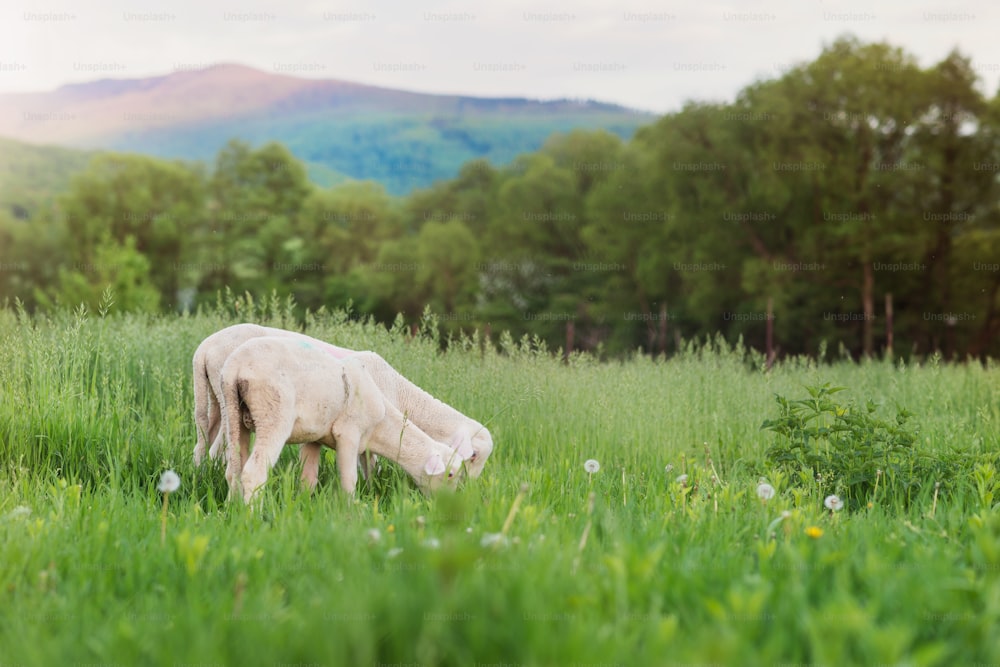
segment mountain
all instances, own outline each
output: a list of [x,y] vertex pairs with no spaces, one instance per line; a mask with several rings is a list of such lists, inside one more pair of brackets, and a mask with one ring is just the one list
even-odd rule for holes
[[602,128],[628,138],[638,126],[653,121],[652,115],[609,104],[574,100],[541,101],[522,98],[489,98],[423,94],[334,80],[316,80],[265,72],[241,65],[225,64],[142,79],[109,79],[63,86],[51,92],[0,94],[0,135],[28,142],[137,152],[172,158],[210,160],[229,139],[236,137],[258,144],[271,140],[281,141],[309,167],[311,178],[325,185],[349,178],[379,180],[393,193],[403,193],[455,175],[463,162],[481,157],[502,165],[521,153],[537,150],[551,133],[579,128]]

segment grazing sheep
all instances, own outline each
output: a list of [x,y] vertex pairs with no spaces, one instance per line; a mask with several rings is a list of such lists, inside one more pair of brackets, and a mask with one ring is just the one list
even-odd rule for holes
[[[467,472],[472,478],[480,475],[493,447],[491,435],[485,427],[440,401],[410,382],[374,352],[357,352],[337,347],[295,332],[247,323],[228,327],[207,337],[196,350],[193,361],[195,418],[198,439],[194,451],[194,463],[199,466],[204,457],[207,442],[211,441],[209,456],[215,460],[224,450],[224,430],[220,426],[220,412],[218,398],[221,394],[220,373],[225,360],[239,345],[254,338],[266,336],[286,337],[309,342],[338,358],[354,355],[363,361],[376,383],[394,406],[405,414],[408,419],[434,438],[461,450],[468,457]],[[303,481],[312,489],[315,485],[318,473],[320,446],[302,446],[300,454],[303,465]],[[367,479],[372,461],[367,457],[361,457],[362,475]],[[227,479],[239,472],[227,470]]]
[[[231,492],[241,486],[244,499],[248,503],[265,480],[287,442],[335,447],[342,487],[351,494],[356,488],[358,454],[369,449],[400,464],[425,492],[445,484],[456,485],[462,471],[462,459],[454,449],[430,438],[389,402],[361,363],[352,357],[338,358],[309,342],[287,337],[258,337],[241,344],[224,362],[221,374],[221,409],[229,443],[227,477]],[[249,452],[251,430],[257,432],[253,452]]]
[[[406,417],[432,438],[450,445],[466,460],[466,471],[470,477],[479,477],[493,449],[492,436],[486,427],[436,398],[411,382],[399,373],[377,353],[366,351],[354,353],[352,358],[361,362],[390,403],[403,413]],[[317,472],[314,466],[318,466],[319,450],[316,446],[309,452],[305,446],[302,451],[303,480],[315,480]]]
[[[244,323],[225,328],[207,337],[196,349],[193,359],[193,383],[197,440],[193,455],[195,465],[199,466],[204,459],[207,443],[212,442],[207,454],[213,460],[225,454],[225,430],[222,426],[219,399],[221,392],[220,373],[225,360],[241,344],[251,339],[265,336],[284,337],[324,344],[303,334],[291,331],[248,323]],[[312,451],[304,449],[299,452],[304,464],[304,470],[312,472],[311,480],[307,474],[303,474],[303,480],[311,490],[315,487],[318,462],[308,462],[305,457]],[[361,458],[360,463],[363,477],[367,480],[376,457],[370,454]],[[331,347],[332,354],[343,356],[351,354],[349,350]],[[239,472],[227,470],[227,480]]]

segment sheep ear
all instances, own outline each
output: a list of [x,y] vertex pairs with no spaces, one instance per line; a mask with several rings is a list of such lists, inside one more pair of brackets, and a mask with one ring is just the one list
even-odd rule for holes
[[426,460],[424,469],[426,474],[430,476],[433,476],[441,474],[445,472],[446,468],[443,458],[440,454],[435,453]]

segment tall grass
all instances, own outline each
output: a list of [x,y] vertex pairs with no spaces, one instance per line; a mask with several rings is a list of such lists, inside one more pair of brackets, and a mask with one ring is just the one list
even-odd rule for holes
[[[116,664],[534,665],[809,664],[987,664],[1000,662],[1000,483],[995,466],[1000,443],[1000,375],[995,364],[901,366],[888,362],[818,364],[795,358],[766,371],[759,356],[714,340],[692,345],[677,358],[601,363],[580,354],[563,363],[531,341],[504,340],[499,351],[476,340],[454,340],[444,354],[435,339],[323,313],[309,317],[305,332],[346,347],[377,350],[405,375],[449,404],[488,424],[497,446],[483,476],[454,493],[426,498],[390,463],[352,499],[340,492],[332,456],[325,454],[319,489],[311,496],[298,489],[294,447],[287,449],[266,489],[263,512],[227,505],[221,466],[194,470],[190,358],[206,335],[237,320],[294,327],[285,303],[236,300],[212,313],[183,317],[105,316],[66,312],[44,317],[0,310],[0,662],[5,665]],[[914,502],[836,513],[824,509],[818,488],[770,466],[764,453],[776,437],[760,425],[777,412],[774,395],[797,396],[823,381],[847,387],[850,398],[910,409],[919,428],[917,446],[922,455],[956,460],[946,491],[921,478]],[[167,468],[179,472],[183,485],[170,499],[166,542],[161,545],[158,476]],[[754,493],[760,476],[775,486],[778,494],[765,504]],[[591,477],[582,466],[589,457],[602,465]]]

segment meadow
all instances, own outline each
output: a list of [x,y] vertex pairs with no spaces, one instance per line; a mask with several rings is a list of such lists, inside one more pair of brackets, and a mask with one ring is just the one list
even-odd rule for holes
[[[298,489],[297,447],[287,447],[266,488],[260,512],[228,502],[221,464],[195,469],[190,362],[195,346],[211,332],[241,320],[294,328],[288,303],[241,300],[194,316],[145,316],[65,311],[45,316],[0,309],[0,666],[47,665],[578,665],[1000,665],[1000,370],[995,363],[852,361],[836,354],[788,359],[767,370],[760,355],[717,340],[700,341],[669,358],[601,362],[582,354],[563,361],[536,341],[503,339],[497,349],[474,337],[439,342],[430,316],[415,335],[400,323],[388,329],[336,313],[307,316],[304,332],[342,346],[378,351],[409,379],[490,427],[496,447],[483,475],[454,492],[425,497],[389,462],[350,499],[339,489],[332,453],[324,453],[319,487],[312,496]],[[761,426],[782,416],[778,397],[827,406],[789,431]],[[156,487],[164,470],[176,470],[182,485],[165,499]],[[846,501],[838,512],[823,505],[831,493]],[[757,495],[763,481],[775,490],[769,499]],[[822,386],[846,388],[828,396]]]

